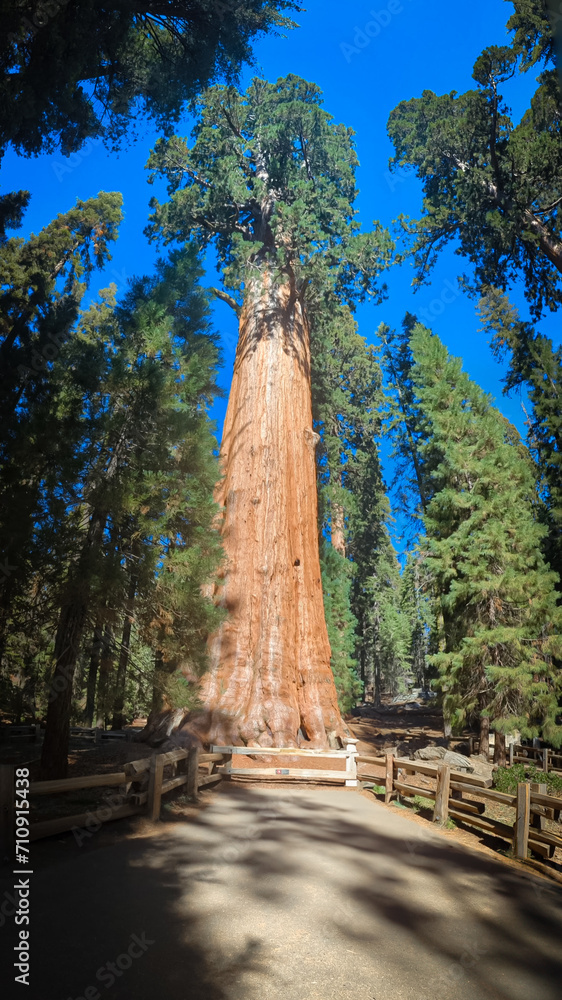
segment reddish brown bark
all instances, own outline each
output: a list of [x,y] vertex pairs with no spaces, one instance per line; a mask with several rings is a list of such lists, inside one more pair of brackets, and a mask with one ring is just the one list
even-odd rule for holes
[[202,695],[209,712],[208,737],[215,743],[243,742],[263,746],[295,745],[307,741],[316,746],[327,746],[328,734],[345,735],[330,665],[330,649],[325,622],[318,545],[315,452],[317,437],[312,428],[309,332],[303,310],[290,281],[278,285],[268,274],[248,289],[240,320],[240,334],[221,450],[223,477],[217,488],[217,500],[224,509],[221,531],[226,558],[221,583],[214,597],[229,610],[229,618],[209,641],[210,669],[203,679]]
[[343,507],[340,504],[332,503],[331,530],[331,543],[333,548],[345,557],[346,553],[345,534],[345,519]]

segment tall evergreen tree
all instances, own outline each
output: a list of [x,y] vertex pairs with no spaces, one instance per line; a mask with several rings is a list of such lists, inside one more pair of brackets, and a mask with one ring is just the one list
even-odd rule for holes
[[508,394],[523,388],[527,390],[532,409],[529,421],[529,446],[536,463],[540,495],[544,502],[545,520],[549,532],[545,540],[545,554],[547,561],[562,580],[562,348],[554,348],[551,340],[536,330],[531,324],[520,319],[519,314],[506,297],[496,289],[489,288],[479,303],[484,329],[492,335],[492,349],[497,358],[508,361],[504,392]]
[[191,149],[180,137],[158,144],[149,161],[152,170],[168,179],[170,201],[155,205],[151,232],[169,242],[192,236],[204,245],[214,242],[224,282],[240,317],[240,334],[221,451],[224,476],[216,495],[225,510],[222,531],[226,557],[224,582],[217,597],[232,613],[210,645],[211,665],[204,696],[211,713],[208,735],[220,742],[244,741],[266,745],[293,745],[299,738],[324,747],[329,733],[344,734],[330,667],[330,654],[323,609],[318,546],[315,453],[317,436],[312,428],[308,304],[331,293],[347,301],[370,292],[377,295],[376,281],[389,253],[388,237],[378,229],[361,235],[354,214],[356,156],[350,131],[322,110],[320,89],[293,75],[271,84],[255,78],[244,95],[226,88],[211,88],[201,101]]
[[222,616],[199,592],[220,559],[220,546],[212,525],[216,512],[211,490],[218,474],[206,409],[216,391],[217,349],[209,329],[206,300],[198,284],[201,272],[194,249],[189,247],[158,268],[156,278],[136,281],[124,303],[117,307],[111,290],[81,316],[77,329],[54,362],[53,428],[59,435],[68,426],[66,445],[72,450],[74,477],[58,483],[55,506],[42,519],[37,511],[36,537],[47,540],[52,531],[62,531],[67,543],[66,559],[59,561],[48,588],[51,605],[58,613],[46,731],[42,757],[42,772],[49,777],[64,775],[75,672],[85,640],[102,620],[104,636],[99,666],[98,717],[109,719],[117,681],[120,699],[126,684],[126,663],[119,649],[121,614],[133,615],[164,660],[202,665],[206,633]]
[[553,659],[561,655],[561,610],[556,606],[555,575],[545,563],[540,549],[545,530],[535,518],[536,496],[532,464],[517,435],[478,386],[462,370],[460,359],[450,357],[440,340],[418,324],[411,337],[416,394],[425,417],[425,443],[420,447],[439,459],[431,471],[432,495],[424,519],[427,534],[428,564],[438,587],[443,616],[442,651],[430,658],[439,669],[445,714],[456,727],[472,717],[488,721],[498,735],[498,745],[503,735],[518,729],[525,737],[539,736],[560,745],[562,732],[555,722],[562,676]]
[[93,270],[105,266],[121,219],[121,195],[104,192],[60,215],[36,236],[0,240],[0,262],[4,281],[0,293],[0,545],[4,561],[0,579],[0,663],[6,636],[7,622],[21,598],[25,608],[32,589],[41,596],[37,583],[42,573],[56,575],[57,567],[65,564],[69,543],[67,531],[71,486],[85,464],[75,437],[81,421],[76,409],[60,406],[68,373],[60,361],[78,315],[80,302]]
[[352,564],[331,545],[325,542],[321,547],[321,563],[324,607],[329,641],[331,650],[331,666],[334,677],[339,706],[342,713],[348,712],[355,705],[363,687],[357,673],[355,653],[357,621],[352,613],[350,599]]

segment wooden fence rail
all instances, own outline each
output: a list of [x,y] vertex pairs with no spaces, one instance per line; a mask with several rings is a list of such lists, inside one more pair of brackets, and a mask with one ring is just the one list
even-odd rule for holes
[[[396,758],[391,755],[383,757],[358,755],[357,762],[368,766],[368,773],[360,772],[359,779],[373,779],[384,786],[387,804],[394,796],[421,797],[435,801],[433,821],[444,825],[449,817],[511,842],[516,857],[526,858],[528,849],[544,858],[551,858],[557,847],[562,848],[562,836],[544,830],[544,819],[559,822],[562,809],[562,799],[546,794],[546,786],[519,782],[516,795],[505,794],[491,788],[491,780],[455,771],[445,764],[434,765]],[[516,809],[513,826],[484,815],[487,802],[495,802]],[[407,775],[416,773],[435,778],[435,788],[413,784]],[[463,795],[477,796],[484,801],[465,801]]]
[[[238,776],[252,778],[281,778],[324,781],[343,781],[346,787],[357,787],[357,739],[347,739],[346,749],[336,750],[311,750],[297,747],[277,748],[222,746],[211,746],[213,752],[225,755],[225,763],[220,769],[220,773],[226,776]],[[232,758],[234,756],[275,756],[322,760],[338,759],[345,761],[345,770],[284,767],[246,768],[242,767],[232,768]]]
[[562,774],[562,753],[558,753],[550,748],[546,748],[528,747],[516,744],[510,744],[508,749],[509,755],[509,764],[511,767],[515,763],[536,763],[546,773],[553,772]]
[[[229,759],[221,753],[201,753],[198,748],[180,749],[124,764],[122,771],[49,781],[30,782],[29,793],[31,797],[53,795],[99,787],[116,788],[116,793],[106,797],[107,801],[86,812],[30,823],[30,837],[32,841],[60,833],[72,831],[79,842],[106,822],[144,813],[152,820],[158,820],[160,813],[162,796],[173,790],[184,786],[189,797],[196,801],[199,788],[221,781],[222,775],[216,771],[216,764]],[[0,765],[0,848],[3,855],[11,855],[14,847],[15,815],[15,765]],[[171,768],[171,777],[164,778],[165,767]]]

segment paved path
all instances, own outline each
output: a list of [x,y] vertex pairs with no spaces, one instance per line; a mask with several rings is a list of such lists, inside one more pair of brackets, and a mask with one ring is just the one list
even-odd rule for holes
[[[99,1000],[340,1000],[562,1000],[562,892],[535,876],[522,874],[483,855],[469,851],[350,790],[262,789],[235,787],[221,790],[196,821],[164,824],[158,837],[140,837],[97,849],[92,839],[87,850],[75,848],[64,861],[34,874],[32,893],[32,987],[17,987],[13,995],[48,1000]],[[0,931],[6,943],[12,921]]]

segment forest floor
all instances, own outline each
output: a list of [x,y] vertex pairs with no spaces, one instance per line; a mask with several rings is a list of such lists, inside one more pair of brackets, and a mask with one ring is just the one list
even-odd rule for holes
[[[226,785],[202,794],[202,807],[187,809],[181,816],[164,809],[162,822],[152,824],[140,817],[106,826],[78,845],[70,835],[32,844],[31,913],[31,987],[26,994],[34,1000],[98,999],[111,989],[111,1000],[187,1000],[435,1000],[559,1000],[562,977],[562,890],[544,879],[507,866],[445,838],[433,828],[419,829],[398,809],[381,806],[370,793],[348,789]],[[0,937],[10,968],[15,926],[9,919]],[[13,876],[0,881],[3,899],[13,890]]]

